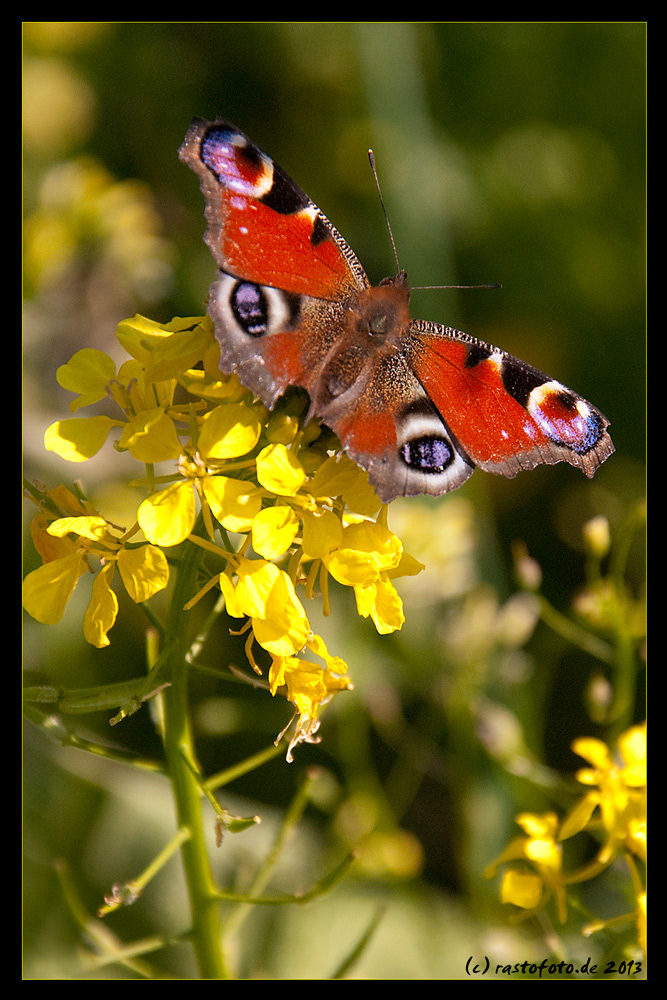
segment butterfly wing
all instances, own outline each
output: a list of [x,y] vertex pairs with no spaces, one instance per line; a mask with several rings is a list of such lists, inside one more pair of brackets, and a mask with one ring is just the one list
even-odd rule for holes
[[419,320],[410,322],[397,350],[381,351],[365,365],[352,387],[327,405],[320,405],[322,418],[337,432],[348,454],[366,470],[380,498],[387,502],[397,496],[421,494],[441,495],[461,486],[477,467],[512,478],[520,471],[563,461],[581,469],[589,478],[615,450],[607,429],[609,423],[602,413],[576,393],[529,365],[460,331]]
[[341,300],[368,286],[369,282],[357,258],[337,231],[298,185],[245,135],[233,125],[222,120],[210,122],[194,118],[179,153],[181,159],[197,173],[206,201],[207,233],[205,239],[219,267],[240,279],[298,294],[303,294],[329,300]]
[[420,494],[441,495],[462,485],[474,470],[474,465],[412,371],[404,353],[399,350],[386,352],[367,362],[350,388],[319,408],[323,421],[335,431],[349,456],[368,472],[369,479],[381,499],[386,503],[398,496],[411,496]]
[[609,422],[603,414],[580,396],[540,371],[496,348],[459,331],[422,321],[413,321],[404,349],[412,369],[420,383],[472,462],[486,471],[512,477],[522,470],[563,461],[581,469],[589,478],[615,450],[607,429]]
[[241,381],[271,408],[290,384],[312,389],[314,373],[338,334],[347,303],[370,285],[356,256],[324,215],[292,179],[236,127],[222,120],[211,122],[196,118],[191,124],[180,152],[180,158],[197,173],[206,201],[206,241],[221,271],[210,289],[209,310],[221,348],[220,368],[238,373]]
[[243,385],[250,389],[271,409],[289,386],[302,387],[314,396],[320,369],[337,338],[343,330],[346,310],[343,303],[318,299],[243,280],[221,270],[210,290],[208,308],[221,349],[220,366],[223,371],[236,371]]

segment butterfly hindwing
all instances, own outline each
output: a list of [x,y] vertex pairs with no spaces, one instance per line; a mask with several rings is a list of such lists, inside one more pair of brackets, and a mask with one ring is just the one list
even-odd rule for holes
[[364,393],[350,410],[339,405],[322,419],[336,431],[350,457],[368,471],[369,479],[383,501],[388,502],[398,496],[411,496],[419,494],[440,495],[461,486],[474,470],[474,465],[429,398],[400,353],[385,356],[382,363],[369,373]]
[[299,386],[312,393],[318,372],[343,325],[345,310],[341,304],[242,280],[221,270],[210,291],[208,308],[221,346],[220,367],[225,371],[236,371],[242,383],[259,397],[271,409],[289,386]]

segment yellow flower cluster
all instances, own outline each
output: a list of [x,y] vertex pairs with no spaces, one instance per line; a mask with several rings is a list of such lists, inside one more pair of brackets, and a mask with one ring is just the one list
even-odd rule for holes
[[31,521],[31,532],[35,546],[43,560],[42,566],[28,574],[24,582],[23,601],[26,610],[37,620],[45,624],[54,624],[60,620],[81,576],[91,568],[90,557],[98,557],[102,568],[92,583],[92,596],[84,617],[83,629],[86,640],[98,648],[109,644],[108,632],[115,622],[118,612],[118,600],[111,586],[117,567],[127,593],[137,603],[145,601],[167,586],[169,575],[167,560],[161,549],[149,544],[130,544],[131,533],[126,533],[110,524],[86,502],[81,500],[65,487],[46,492],[41,512]]
[[[229,615],[246,619],[248,661],[258,670],[251,648],[254,641],[271,655],[270,691],[285,690],[298,715],[296,742],[314,739],[319,724],[318,709],[338,691],[350,687],[345,661],[330,655],[323,640],[314,634],[295,588],[303,583],[308,597],[318,582],[328,613],[328,577],[354,589],[358,614],[371,618],[380,634],[390,633],[403,625],[402,603],[391,581],[398,576],[417,573],[424,567],[409,555],[387,525],[385,511],[363,472],[345,456],[329,454],[319,441],[320,427],[301,427],[297,416],[288,411],[270,414],[231,376],[222,376],[217,368],[218,349],[208,318],[176,319],[165,327],[139,316],[118,326],[117,337],[131,358],[117,370],[113,360],[99,350],[83,349],[58,371],[59,384],[77,394],[72,411],[110,397],[118,406],[120,416],[75,417],[55,423],[45,432],[45,446],[68,461],[83,462],[99,452],[114,428],[120,431],[115,447],[146,466],[146,475],[137,483],[145,492],[129,531],[117,529],[98,512],[66,490],[46,497],[32,530],[44,565],[25,578],[24,606],[39,622],[58,622],[79,578],[97,557],[102,567],[95,580],[84,626],[85,638],[96,646],[106,645],[119,608],[111,585],[116,565],[129,595],[142,602],[168,585],[169,570],[163,550],[188,541],[220,556],[224,568],[185,606],[189,608],[209,589],[220,586]],[[199,512],[209,538],[193,534]],[[323,667],[301,657],[306,650],[325,662]],[[157,476],[155,467],[166,463],[169,471]],[[232,545],[229,532],[241,540]]]
[[573,751],[593,766],[577,771],[577,781],[590,788],[561,825],[560,837],[564,840],[589,827],[594,813],[598,810],[604,841],[591,866],[577,876],[576,881],[588,877],[609,864],[621,851],[626,850],[642,861],[646,861],[646,724],[628,729],[618,740],[619,760],[615,760],[609,749],[602,741],[592,738],[578,738],[573,745]]
[[[577,771],[576,779],[590,789],[575,805],[562,821],[552,812],[542,814],[522,813],[516,819],[525,835],[515,838],[485,874],[492,878],[500,864],[521,860],[528,865],[508,867],[504,872],[501,889],[501,900],[531,912],[542,909],[551,894],[555,895],[559,920],[566,920],[566,886],[592,879],[609,866],[619,854],[623,854],[634,872],[634,859],[646,861],[646,724],[631,727],[618,740],[619,760],[601,740],[585,737],[574,741],[572,749],[592,766]],[[590,830],[595,836],[602,832],[602,844],[593,861],[578,871],[567,873],[563,869],[562,842],[585,830]],[[645,894],[638,879],[634,878],[637,906],[633,916],[638,923],[640,943],[644,946]]]

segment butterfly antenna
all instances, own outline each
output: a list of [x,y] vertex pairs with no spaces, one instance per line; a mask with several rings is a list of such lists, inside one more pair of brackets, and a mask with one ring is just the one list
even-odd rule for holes
[[[368,155],[370,164],[374,177],[381,206],[389,234],[393,250],[397,274],[401,271],[395,242],[391,226],[384,202],[377,172],[373,149],[368,149]],[[485,283],[487,284],[467,285],[444,285],[412,286],[412,290],[457,289],[498,289],[503,286],[498,283]]]
[[498,289],[502,288],[502,284],[498,283],[486,283],[473,285],[463,284],[441,285],[417,286],[411,286],[411,291],[420,290],[429,290],[458,289],[468,290],[475,289]]
[[397,274],[401,271],[395,242],[393,233],[384,202],[376,168],[374,153],[372,149],[368,149],[368,154],[370,165],[374,176],[380,202],[389,234],[394,254]]

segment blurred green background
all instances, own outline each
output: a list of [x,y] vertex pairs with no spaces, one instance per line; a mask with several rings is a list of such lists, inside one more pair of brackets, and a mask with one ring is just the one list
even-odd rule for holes
[[[291,766],[280,756],[221,795],[230,812],[262,814],[262,826],[227,840],[213,858],[222,882],[239,885],[262,853],[305,768],[321,764],[320,790],[276,878],[282,892],[305,888],[366,834],[376,836],[352,879],[308,910],[282,908],[254,913],[241,934],[241,978],[328,979],[381,903],[387,912],[351,978],[460,979],[468,956],[492,953],[517,962],[546,952],[530,927],[511,928],[483,871],[515,833],[515,812],[553,808],[559,795],[532,767],[570,773],[578,765],[568,746],[577,734],[609,735],[586,712],[587,690],[604,668],[533,619],[532,603],[513,596],[510,546],[520,538],[544,570],[543,594],[565,613],[585,578],[580,527],[594,514],[608,517],[614,540],[645,487],[645,26],[644,22],[24,22],[24,438],[26,475],[52,485],[80,477],[94,502],[120,504],[114,482],[127,473],[123,458],[110,452],[84,466],[66,468],[42,449],[43,430],[66,413],[70,397],[56,385],[55,370],[82,346],[95,346],[122,360],[114,335],[116,323],[138,311],[160,321],[200,313],[215,269],[203,239],[203,201],[196,178],[177,158],[191,117],[231,119],[289,172],[348,240],[374,283],[394,271],[393,255],[365,151],[373,147],[400,260],[413,285],[499,282],[501,291],[414,291],[413,314],[458,327],[528,361],[586,396],[608,416],[617,452],[590,482],[568,466],[541,468],[511,481],[478,473],[459,492],[431,503],[420,500],[392,504],[389,523],[428,571],[398,584],[408,618],[401,633],[380,638],[344,595],[334,595],[334,614],[324,621],[306,607],[331,651],[347,660],[356,690],[338,697],[323,719],[321,746],[301,746]],[[113,882],[133,877],[172,834],[169,791],[160,779],[58,746],[30,727],[25,735],[25,978],[116,978],[118,969],[82,971],[76,952],[77,933],[54,874],[53,858],[67,858],[85,904],[94,912]],[[144,663],[142,612],[124,605],[109,648],[94,652],[80,636],[85,597],[82,585],[61,624],[50,629],[27,619],[24,630],[26,683],[77,687],[138,676]],[[285,700],[197,676],[192,689],[203,768],[210,774],[268,745],[290,718]],[[123,941],[158,931],[173,935],[187,928],[187,910],[175,860],[135,906],[108,921]],[[160,748],[148,710],[110,731],[106,714],[68,719],[77,732],[159,758]],[[152,958],[163,974],[192,977],[188,947],[181,944]],[[244,659],[221,622],[218,650],[209,644],[203,659],[215,666]],[[628,593],[637,597],[643,589],[643,539],[629,548]],[[641,695],[628,720],[643,717]],[[37,565],[27,546],[26,569]]]

